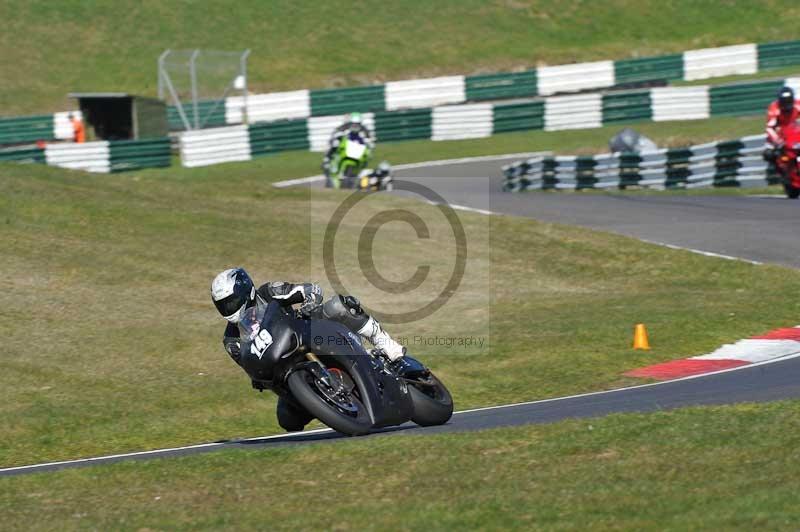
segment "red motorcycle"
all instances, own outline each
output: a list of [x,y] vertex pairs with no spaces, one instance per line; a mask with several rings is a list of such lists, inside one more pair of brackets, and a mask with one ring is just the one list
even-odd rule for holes
[[800,195],[800,161],[797,160],[800,155],[800,126],[795,122],[784,127],[782,131],[784,139],[783,148],[777,151],[775,159],[775,165],[787,197],[791,199],[797,199]]

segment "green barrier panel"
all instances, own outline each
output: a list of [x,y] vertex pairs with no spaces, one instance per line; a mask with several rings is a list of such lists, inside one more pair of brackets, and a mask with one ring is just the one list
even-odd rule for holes
[[171,165],[171,151],[169,137],[123,141],[113,141],[109,143],[110,172],[115,172],[135,170],[146,168],[166,167]]
[[738,139],[737,140],[725,141],[717,143],[717,153],[715,156],[715,164],[714,187],[737,187],[742,186],[738,180],[738,171],[742,166],[740,160],[740,151],[745,145]]
[[678,80],[683,79],[683,54],[673,54],[663,56],[622,60],[614,62],[615,78],[616,85],[629,84],[665,80]]
[[769,163],[767,169],[767,184],[772,185],[780,184],[781,181],[774,163]]
[[558,180],[556,177],[557,161],[553,158],[546,158],[542,164],[543,174],[542,185],[542,189],[557,189]]
[[643,90],[641,91],[633,91],[616,94],[607,94],[602,96],[602,112],[603,114],[602,123],[607,124],[623,122],[630,122],[648,120],[652,120],[652,111],[650,90]]
[[[225,114],[225,101],[202,101],[198,103],[198,116],[201,128],[218,127],[226,125]],[[177,106],[167,106],[167,118],[170,131],[183,131],[185,128],[178,111]],[[182,106],[185,114],[192,128],[194,127],[194,108],[192,104],[185,102]]]
[[[707,145],[672,149],[651,155],[628,152],[619,154],[619,187],[623,189],[632,185],[642,185],[641,179],[646,178],[650,184],[663,182],[667,188],[685,188],[690,180],[694,183],[708,180],[710,187],[735,187],[750,186],[752,169],[747,171],[748,178],[745,182],[740,172],[749,163],[743,162],[741,151],[747,146],[752,146],[751,140],[735,139],[714,144],[716,151],[712,158]],[[602,174],[598,174],[598,165],[603,165],[606,159],[586,156],[560,158],[541,159],[541,173],[525,160],[504,169],[505,180],[504,190],[513,192],[528,189],[541,178],[544,188],[596,188]],[[769,185],[777,182],[774,167],[767,166],[765,176]],[[599,170],[605,174],[607,170]]]
[[10,148],[8,149],[0,149],[0,162],[13,161],[23,163],[44,163],[45,159],[44,150],[41,148],[30,148],[18,149]]
[[527,130],[540,130],[544,129],[544,101],[537,101],[515,104],[495,105],[493,109],[493,133]]
[[741,184],[738,179],[739,177],[737,173],[738,165],[737,167],[727,168],[717,168],[714,175],[713,182],[713,187],[720,188],[726,188],[741,187]]
[[529,70],[524,72],[514,73],[505,73],[469,76],[465,77],[466,97],[468,101],[475,101],[512,98],[537,96],[537,74],[536,70]]
[[314,90],[310,91],[311,107],[311,116],[318,116],[342,114],[353,112],[385,111],[385,85],[376,85],[350,88]]
[[716,157],[717,161],[728,158],[735,158],[739,157],[741,149],[743,149],[744,145],[738,138],[737,140],[725,141],[717,143],[717,153]]
[[642,160],[641,156],[637,153],[627,153],[620,153],[620,162],[619,175],[620,183],[619,187],[624,189],[626,186],[637,185],[641,179],[640,170],[640,164]]
[[724,86],[710,87],[710,107],[711,115],[731,115],[766,114],[768,105],[775,99],[777,93],[784,83],[780,80],[776,81],[767,81]]
[[690,148],[686,147],[687,148],[679,148],[671,149],[667,151],[667,165],[684,164],[688,164],[693,154]]
[[171,158],[158,156],[159,157],[140,157],[122,160],[120,161],[111,161],[110,166],[110,172],[115,173],[125,171],[131,171],[149,168],[167,167],[171,166]]
[[778,42],[762,44],[757,44],[758,56],[758,70],[794,65],[800,65],[800,41],[786,41],[784,42]]
[[308,125],[307,120],[301,119],[251,125],[248,129],[251,153],[253,157],[284,151],[295,150],[306,150],[310,149],[308,137]]
[[666,165],[667,165],[665,186],[668,188],[685,187],[687,181],[691,173],[688,166],[692,153],[690,148],[669,149],[666,154],[667,158]]
[[427,139],[431,138],[432,132],[432,111],[429,107],[422,109],[414,109],[398,111],[387,111],[375,113],[375,128],[377,140],[382,141],[397,140],[418,139],[423,138]]
[[30,142],[35,142],[39,140],[54,140],[54,120],[53,115],[36,115],[34,116],[0,118],[0,145],[5,144],[12,144]]
[[594,188],[595,184],[599,181],[594,175],[594,170],[597,165],[597,161],[591,156],[578,156],[575,160],[575,186],[576,190],[589,189]]

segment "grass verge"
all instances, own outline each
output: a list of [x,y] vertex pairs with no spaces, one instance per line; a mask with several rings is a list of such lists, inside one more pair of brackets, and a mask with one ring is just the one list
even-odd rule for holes
[[294,447],[227,451],[198,456],[127,463],[0,479],[0,510],[9,529],[50,529],[55,522],[62,529],[240,529],[303,530],[451,530],[455,529],[520,530],[572,530],[605,529],[646,530],[794,530],[800,517],[795,498],[800,485],[800,457],[795,436],[800,428],[800,401],[778,403],[697,408],[640,415],[632,414],[461,434],[382,437]]
[[[563,6],[540,0],[447,0],[426,4],[411,0],[388,3],[372,0],[353,4],[339,0],[329,2],[274,0],[268,2],[245,0],[207,3],[101,0],[96,2],[32,0],[0,3],[0,19],[9,22],[0,34],[0,72],[9,73],[0,79],[0,109],[3,115],[33,114],[66,109],[65,95],[70,91],[117,92],[156,95],[156,59],[166,49],[195,49],[235,50],[252,49],[248,67],[251,92],[291,89],[348,86],[419,77],[505,71],[551,64],[650,56],[718,45],[785,40],[795,34],[795,22],[800,14],[797,5],[787,1],[761,0],[733,5],[711,1],[678,0],[670,2],[616,0],[600,3],[573,2]],[[670,24],[653,24],[655,13]],[[779,13],[766,24],[751,23]],[[220,85],[215,94],[220,96],[226,85]]]
[[[258,280],[323,278],[308,253],[323,227],[318,214],[335,207],[344,195],[271,188],[270,180],[308,174],[319,161],[316,154],[289,153],[246,164],[223,165],[191,171],[179,168],[101,176],[40,166],[0,166],[0,274],[0,326],[7,331],[0,368],[0,464],[10,465],[264,434],[276,431],[273,397],[250,390],[247,379],[220,349],[222,323],[208,300],[208,282],[219,269],[239,264],[247,267]],[[460,408],[548,397],[626,384],[622,372],[651,362],[708,352],[721,344],[779,326],[795,325],[800,304],[790,296],[800,288],[800,273],[773,266],[756,267],[657,247],[614,235],[508,217],[491,218],[465,213],[459,215],[470,234],[479,235],[469,264],[481,268],[487,283],[464,284],[457,313],[439,313],[425,323],[392,327],[393,334],[410,336],[421,330],[468,334],[485,325],[465,307],[471,299],[490,311],[490,347],[474,356],[454,357],[438,347],[419,353],[450,385]],[[590,139],[601,145],[607,131],[595,129],[593,138],[588,131],[508,136],[508,142],[412,143],[385,146],[398,157],[429,159],[493,150],[558,139],[569,148]],[[450,244],[445,230],[435,225],[429,248],[420,248],[416,233],[393,228],[380,257],[398,279],[407,278],[423,256],[435,257]],[[632,323],[647,322],[655,348],[648,354],[628,351]],[[399,205],[427,215],[435,208],[404,200],[379,198],[362,210],[364,216]],[[379,302],[366,286],[354,286],[369,308]],[[360,228],[351,224],[343,228],[343,238],[354,240]]]

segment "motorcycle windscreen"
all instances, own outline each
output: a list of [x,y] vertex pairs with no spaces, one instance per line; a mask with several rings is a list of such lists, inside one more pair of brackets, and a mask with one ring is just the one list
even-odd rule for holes
[[345,156],[348,158],[356,160],[356,161],[361,160],[365,153],[367,148],[366,145],[357,142],[349,139],[345,147]]
[[259,380],[268,380],[272,378],[272,368],[273,362],[270,357],[264,357],[265,352],[272,342],[272,336],[268,330],[262,330],[263,323],[268,320],[267,316],[270,306],[263,304],[260,299],[256,305],[245,310],[239,323],[239,338],[241,353],[240,364],[251,378]]
[[245,310],[238,324],[241,340],[245,341],[253,339],[260,329],[260,324],[266,310],[266,306],[258,304]]

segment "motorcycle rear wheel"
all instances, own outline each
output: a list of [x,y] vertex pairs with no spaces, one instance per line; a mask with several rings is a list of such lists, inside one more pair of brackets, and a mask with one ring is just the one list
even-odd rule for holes
[[445,424],[452,416],[454,407],[452,398],[449,392],[442,382],[430,372],[427,376],[414,379],[405,379],[414,407],[414,414],[411,419],[415,423],[421,426],[432,426]]
[[354,436],[367,434],[372,427],[368,412],[362,402],[351,392],[342,400],[348,402],[347,408],[337,404],[325,394],[315,376],[308,371],[302,369],[292,373],[286,382],[294,397],[309,413],[329,427],[343,434]]

